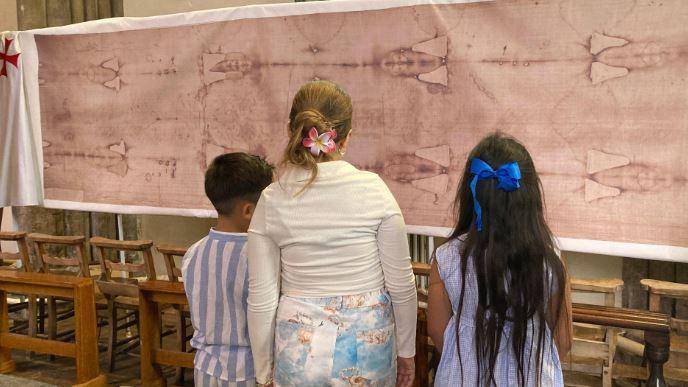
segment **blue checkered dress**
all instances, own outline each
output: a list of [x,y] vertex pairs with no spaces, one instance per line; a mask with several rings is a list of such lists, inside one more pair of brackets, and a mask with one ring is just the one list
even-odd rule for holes
[[[454,239],[448,242],[437,249],[436,260],[440,276],[448,293],[454,313],[445,331],[442,355],[435,379],[435,386],[476,386],[484,384],[478,383],[480,376],[477,366],[474,337],[474,324],[478,301],[477,279],[471,261],[467,266],[466,288],[464,298],[463,310],[459,323],[459,329],[463,375],[461,370],[457,348],[456,325],[456,316],[461,290],[461,275],[459,248],[462,241]],[[510,326],[504,328],[500,351],[495,364],[494,374],[496,386],[508,386],[519,385],[516,355],[513,352],[510,341]],[[543,351],[543,361],[539,386],[563,386],[563,377],[557,350],[547,327]],[[536,372],[536,343],[532,344],[532,338],[530,334],[526,342],[526,348],[533,347],[530,362],[526,359],[524,373],[526,386],[536,386],[538,382]]]

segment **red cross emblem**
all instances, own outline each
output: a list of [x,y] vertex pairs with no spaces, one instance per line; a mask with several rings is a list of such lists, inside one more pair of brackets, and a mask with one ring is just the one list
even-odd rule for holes
[[4,45],[3,50],[0,54],[0,59],[2,62],[2,66],[0,69],[0,76],[7,76],[7,64],[8,62],[16,67],[17,67],[17,63],[19,55],[19,53],[11,55],[7,54],[11,43],[13,40],[6,38],[4,40]]

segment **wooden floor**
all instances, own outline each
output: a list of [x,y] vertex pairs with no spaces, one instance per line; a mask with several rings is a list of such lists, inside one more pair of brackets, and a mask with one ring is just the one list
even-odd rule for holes
[[[76,370],[74,359],[57,357],[54,361],[50,361],[48,355],[34,355],[32,359],[28,358],[26,352],[16,351],[12,353],[18,369],[10,375],[33,380],[59,386],[71,386],[75,381]],[[101,371],[106,374],[109,384],[113,386],[140,386],[139,357],[133,355],[123,354],[119,356],[115,372],[107,373],[104,351],[100,357]],[[168,376],[168,385],[173,385],[174,368],[164,368],[165,375]],[[193,386],[193,370],[187,370],[185,386]]]
[[4,374],[0,374],[0,386],[7,387],[55,387],[55,385],[41,382]]
[[[16,371],[10,375],[14,376],[29,379],[58,386],[71,386],[75,381],[76,370],[74,359],[57,357],[51,362],[47,355],[35,354],[31,360],[24,351],[14,351],[13,356],[17,366]],[[139,357],[133,355],[125,354],[119,355],[115,372],[107,373],[105,354],[103,351],[100,356],[101,371],[105,373],[111,386],[140,386]],[[165,374],[168,378],[168,385],[173,386],[174,368],[164,368]],[[186,380],[184,386],[193,386],[193,370],[185,371]]]
[[[35,354],[30,358],[25,351],[13,351],[13,358],[16,364],[16,371],[11,376],[32,380],[58,386],[70,386],[76,382],[76,366],[73,358],[57,357],[51,361],[48,355]],[[140,359],[137,348],[131,352],[118,355],[116,359],[116,370],[111,373],[107,373],[106,347],[106,341],[108,330],[106,325],[101,330],[99,343],[100,351],[100,364],[101,372],[105,374],[110,386],[140,386]],[[164,372],[168,379],[168,386],[173,386],[175,369],[169,367],[163,367]],[[73,329],[73,318],[58,323],[58,331]],[[172,348],[176,341],[174,334],[163,338],[163,347]],[[193,370],[185,370],[185,386],[193,386]],[[135,327],[130,334],[136,333]],[[28,387],[32,384],[24,384]],[[4,385],[0,381],[0,386]]]

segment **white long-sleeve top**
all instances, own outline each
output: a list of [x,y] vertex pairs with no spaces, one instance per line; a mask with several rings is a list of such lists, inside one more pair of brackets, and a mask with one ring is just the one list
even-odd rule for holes
[[415,339],[417,304],[415,280],[412,270],[404,221],[398,204],[386,185],[376,174],[360,170],[342,160],[318,164],[318,174],[315,181],[304,191],[299,193],[309,178],[309,172],[304,169],[292,168],[276,182],[264,190],[255,210],[248,232],[248,258],[249,280],[248,311],[249,332],[257,382],[265,384],[272,376],[275,320],[280,293],[291,297],[331,297],[364,293],[386,288],[391,296],[396,325],[397,355],[403,357],[415,356]]

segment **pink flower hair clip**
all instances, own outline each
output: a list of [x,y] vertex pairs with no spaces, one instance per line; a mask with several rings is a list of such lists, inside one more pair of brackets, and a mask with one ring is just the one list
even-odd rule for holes
[[304,138],[302,142],[303,146],[310,149],[312,155],[317,157],[321,152],[326,153],[331,153],[336,151],[336,145],[334,141],[337,136],[336,130],[332,129],[319,135],[318,134],[318,130],[312,126],[308,133],[308,137]]

